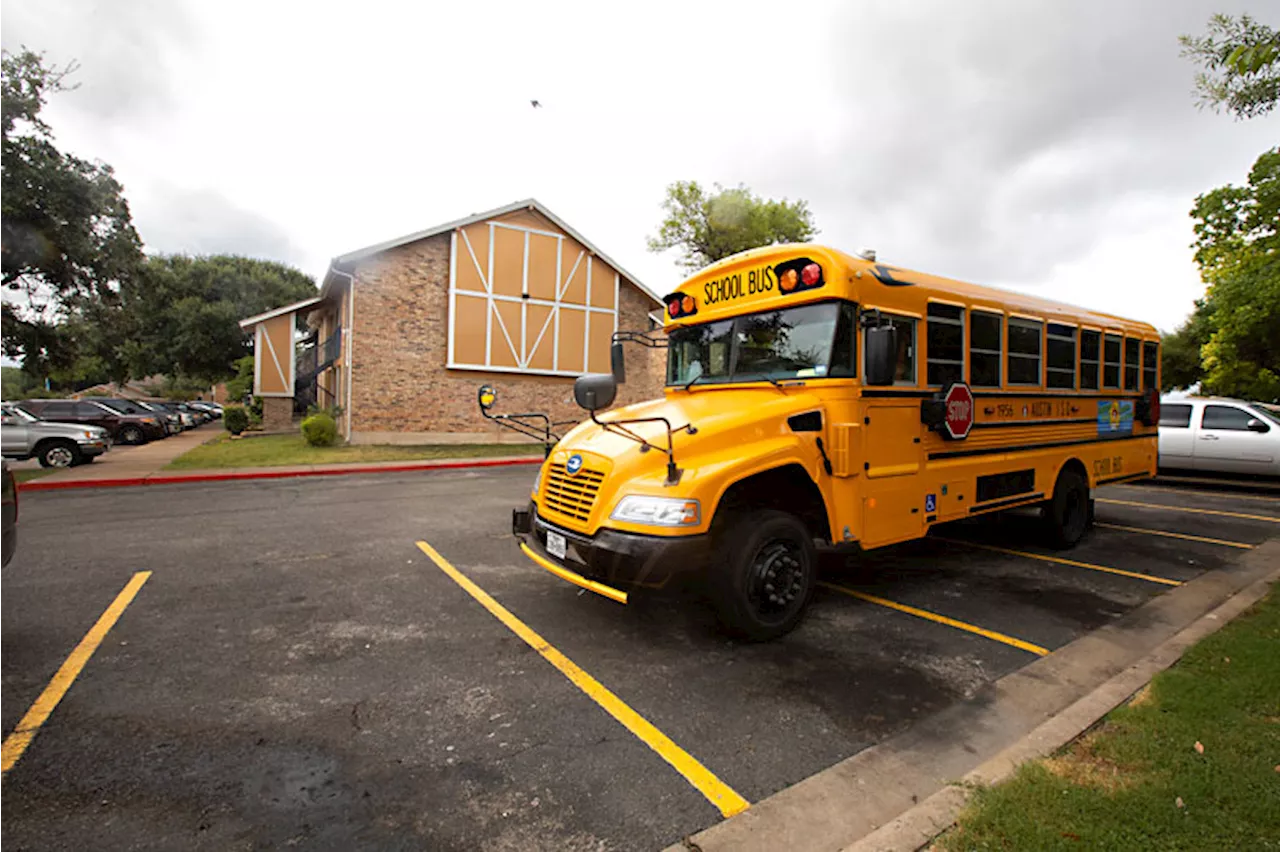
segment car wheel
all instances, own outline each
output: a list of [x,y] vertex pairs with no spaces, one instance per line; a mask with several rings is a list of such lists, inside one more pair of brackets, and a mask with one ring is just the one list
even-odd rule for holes
[[144,436],[140,428],[133,426],[126,426],[119,432],[120,442],[127,444],[140,444],[144,442]]
[[749,641],[766,641],[782,636],[796,627],[802,619],[816,584],[817,563],[816,552],[808,530],[795,516],[777,510],[760,510],[747,513],[732,521],[720,539],[724,545],[716,549],[725,555],[713,567],[708,591],[721,623],[731,634]]
[[73,466],[79,462],[80,453],[75,444],[68,441],[55,441],[43,445],[37,453],[38,460],[42,467],[49,468],[65,468]]
[[1078,471],[1068,468],[1061,471],[1055,485],[1053,496],[1044,508],[1043,515],[1051,545],[1062,550],[1073,547],[1084,537],[1093,519],[1092,503],[1087,482]]

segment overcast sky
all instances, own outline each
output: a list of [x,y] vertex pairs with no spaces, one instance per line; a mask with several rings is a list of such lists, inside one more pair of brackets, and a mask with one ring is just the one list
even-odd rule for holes
[[823,3],[388,3],[3,0],[3,47],[26,45],[58,62],[79,61],[78,90],[55,96],[46,113],[62,149],[114,166],[149,252],[243,253],[288,262],[319,278],[332,256],[526,197],[536,197],[654,290],[667,293],[682,277],[673,257],[649,254],[644,239],[657,230],[665,185],[678,179],[746,185],[762,195],[809,200],[823,241],[847,250],[870,245],[889,263],[1035,293],[1174,327],[1203,290],[1191,258],[1189,210],[1197,193],[1244,178],[1257,155],[1280,139],[1280,117],[1240,122],[1195,107],[1192,64],[1179,57],[1178,34],[1202,32],[1211,13],[1249,11],[1270,24],[1279,24],[1273,3],[1226,0],[1021,0],[974,2],[893,0]]

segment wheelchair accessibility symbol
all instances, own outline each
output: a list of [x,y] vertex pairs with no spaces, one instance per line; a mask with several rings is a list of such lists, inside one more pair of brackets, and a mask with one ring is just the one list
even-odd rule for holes
[[936,494],[930,493],[925,496],[925,509],[926,513],[932,513],[936,511]]

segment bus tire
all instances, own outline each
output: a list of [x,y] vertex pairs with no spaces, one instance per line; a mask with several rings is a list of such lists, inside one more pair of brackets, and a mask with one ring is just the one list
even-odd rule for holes
[[752,642],[768,641],[788,633],[800,623],[817,584],[817,555],[809,531],[799,519],[789,513],[773,510],[758,510],[745,513],[731,520],[720,539],[717,549],[722,555],[714,566],[709,585],[709,595],[722,625],[732,636]]
[[1074,468],[1065,468],[1059,474],[1052,497],[1044,507],[1043,516],[1051,545],[1060,549],[1067,549],[1075,546],[1085,535],[1093,521],[1092,502],[1087,480]]

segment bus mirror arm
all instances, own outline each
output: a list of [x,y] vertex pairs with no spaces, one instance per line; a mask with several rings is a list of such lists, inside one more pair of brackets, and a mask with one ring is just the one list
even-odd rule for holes
[[[673,435],[683,431],[690,435],[697,434],[697,428],[690,423],[674,428],[666,417],[654,417],[604,421],[599,420],[594,410],[590,414],[590,419],[605,431],[623,436],[640,444],[642,453],[651,449],[662,451],[667,457],[667,486],[673,486],[679,483],[683,472],[677,465],[674,454]],[[666,445],[665,449],[651,443],[641,436],[630,430],[625,428],[625,424],[644,423],[647,422],[661,422],[666,428]]]
[[[552,422],[549,416],[540,412],[494,415],[481,405],[482,416],[500,425],[526,436],[544,443],[544,457],[548,457],[554,444],[560,440],[560,436],[552,429],[565,424]],[[541,421],[541,426],[536,425],[531,421]]]
[[610,351],[611,371],[617,384],[625,384],[625,366],[624,343],[636,343],[648,348],[655,348],[662,349],[667,348],[668,342],[666,338],[658,336],[656,331],[645,332],[625,331],[613,332]]

